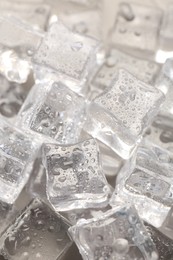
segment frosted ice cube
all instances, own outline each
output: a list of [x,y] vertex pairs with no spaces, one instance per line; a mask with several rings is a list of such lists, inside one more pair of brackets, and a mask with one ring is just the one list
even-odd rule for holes
[[84,99],[73,92],[62,83],[63,82],[57,81],[59,82],[53,82],[36,84],[32,89],[19,112],[16,124],[24,129],[34,131],[42,135],[44,139],[44,135],[56,139],[60,143],[73,143],[77,140],[81,130],[84,118],[85,103]]
[[140,59],[115,49],[112,49],[109,56],[107,58],[96,74],[91,82],[91,91],[96,93],[95,96],[101,93],[107,87],[109,87],[112,81],[115,77],[118,72],[118,70],[123,68],[125,69],[134,75],[134,76],[148,84],[153,84],[157,75],[160,70],[160,66],[154,62],[148,60]]
[[137,152],[135,169],[127,171],[126,172],[125,176],[119,175],[115,192],[111,200],[111,205],[115,204],[117,200],[121,200],[133,203],[137,209],[140,216],[146,221],[156,227],[160,227],[164,221],[170,210],[173,204],[173,173],[172,175],[173,167],[173,160],[170,153],[151,143],[147,143],[140,147]]
[[43,148],[44,164],[46,169],[47,177],[47,194],[50,202],[56,211],[63,211],[80,208],[85,208],[100,207],[104,206],[108,204],[108,199],[111,192],[109,186],[103,173],[100,164],[97,145],[95,139],[90,139],[74,145],[61,146],[57,144],[48,144]]
[[7,203],[12,204],[16,199],[19,195],[27,181],[31,173],[33,161],[36,155],[38,147],[38,144],[34,141],[32,136],[28,136],[16,129],[8,123],[4,121],[4,119],[0,116],[0,167],[1,171],[0,178],[0,200]]
[[98,260],[107,259],[116,260],[129,259],[127,260],[142,259],[151,260],[158,259],[158,255],[153,242],[147,232],[143,224],[139,218],[137,214],[135,209],[130,207],[124,206],[119,206],[103,214],[99,217],[88,220],[79,220],[75,226],[68,229],[78,247],[83,258],[83,259]]
[[43,35],[36,31],[32,30],[32,28],[26,24],[16,19],[11,17],[5,18],[1,17],[0,20],[0,72],[8,78],[8,80],[20,83],[26,82],[28,76],[31,68],[30,58],[33,54],[35,50],[38,46]]
[[[82,34],[89,36],[91,36],[97,39],[101,39],[101,35],[102,31],[101,24],[102,20],[101,19],[101,10],[97,9],[92,9],[82,12],[74,13],[76,14],[64,13],[60,14],[59,16],[61,20],[66,26],[72,30],[77,33]],[[92,20],[91,18],[92,16]]]
[[172,51],[173,37],[173,31],[172,27],[173,19],[173,5],[169,5],[168,7],[167,5],[166,12],[165,10],[164,14],[160,31],[160,36],[159,34],[160,41],[160,45],[159,47],[164,50],[168,51]]
[[150,56],[155,53],[158,43],[158,35],[160,27],[162,16],[162,12],[158,9],[151,7],[129,3],[121,3],[119,6],[119,11],[118,11],[112,35],[112,43],[121,48],[127,50],[135,52],[139,52],[143,51],[145,55],[149,54]]
[[23,259],[29,258],[31,260],[39,259],[46,260],[52,260],[59,259],[68,250],[72,243],[67,234],[67,230],[68,226],[62,222],[62,220],[45,204],[38,200],[34,200],[22,213],[16,220],[14,224],[10,226],[1,238],[1,254],[5,257],[12,260]]
[[162,106],[160,111],[160,115],[163,116],[173,118],[173,106],[172,102],[173,96],[173,58],[169,58],[171,59],[167,59],[165,63],[162,68],[161,72],[158,77],[156,83],[156,87],[161,90],[165,95],[166,93],[166,99]]
[[43,82],[43,80],[47,81],[51,78],[57,78],[62,79],[64,83],[68,85],[68,87],[77,92],[85,92],[87,86],[86,81],[95,68],[96,64],[96,56],[98,47],[98,43],[95,39],[75,33],[66,28],[60,21],[51,25],[50,29],[44,38],[34,56],[34,62],[41,66],[36,66],[36,78]]
[[171,260],[173,255],[173,240],[172,240],[163,234],[157,229],[150,225],[146,223],[145,222],[145,226],[147,231],[151,237],[154,243],[155,244],[158,251],[159,259],[162,260],[168,259]]
[[160,106],[164,100],[164,96],[159,90],[136,79],[136,78],[126,71],[121,69],[118,74],[117,78],[114,79],[109,87],[102,94],[95,98],[88,107],[88,117],[85,126],[85,130],[94,137],[95,137],[110,147],[119,155],[123,158],[129,158],[140,141],[145,130],[158,112]]

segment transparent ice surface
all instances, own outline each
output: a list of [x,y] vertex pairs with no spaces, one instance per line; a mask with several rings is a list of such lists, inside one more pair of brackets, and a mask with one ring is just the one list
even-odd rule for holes
[[173,168],[173,160],[172,156],[168,151],[161,148],[151,143],[146,143],[140,146],[137,152],[136,159],[136,164],[133,170],[129,169],[129,172],[127,169],[125,176],[119,175],[115,192],[111,200],[111,205],[116,204],[116,200],[122,200],[134,204],[137,209],[140,216],[146,221],[156,227],[160,227],[164,221],[168,214],[173,204],[173,176],[172,172]]
[[150,54],[154,54],[158,45],[158,36],[162,17],[162,13],[159,9],[143,5],[128,3],[124,2],[120,4],[112,34],[112,43],[122,49],[129,50],[137,53],[143,51],[146,55]]
[[148,140],[158,146],[169,151],[171,153],[173,153],[173,126],[172,122],[169,118],[159,117],[161,116],[157,117],[153,123],[148,129],[145,134],[145,136],[144,138]]
[[168,5],[165,12],[164,11],[163,19],[161,27],[159,36],[160,42],[160,49],[168,51],[172,51],[173,37],[173,31],[172,27],[173,19],[173,5]]
[[34,137],[28,136],[16,129],[8,123],[1,117],[0,120],[0,170],[1,168],[0,175],[0,200],[7,203],[12,204],[16,200],[27,181],[31,173],[33,161],[36,155],[38,144],[32,139]]
[[16,116],[26,97],[31,87],[32,83],[27,81],[26,84],[20,84],[12,82],[9,82],[4,76],[0,75],[0,83],[1,87],[0,100],[0,114],[6,117],[10,118],[14,118],[14,116]]
[[102,171],[100,164],[99,157],[99,153],[96,141],[94,139],[90,139],[74,145],[61,146],[57,144],[46,144],[43,148],[44,165],[46,169],[47,179],[47,195],[51,204],[56,211],[65,211],[73,209],[81,208],[85,208],[102,207],[107,205],[109,196],[111,192],[110,188]]
[[34,131],[42,135],[42,137],[47,136],[56,139],[60,143],[73,143],[77,140],[80,133],[84,118],[85,103],[84,99],[73,92],[68,88],[62,82],[58,81],[59,82],[53,82],[36,84],[31,90],[20,111],[17,119],[16,124],[24,129]]
[[11,17],[5,18],[1,17],[0,20],[0,73],[7,77],[8,81],[13,81],[19,83],[23,83],[27,81],[28,76],[30,72],[31,66],[30,59],[41,40],[42,34],[35,31],[29,26],[27,24],[23,23],[17,19]]
[[[91,36],[97,39],[101,39],[102,28],[101,27],[101,10],[99,9],[91,9],[78,13],[63,13],[59,15],[59,16],[61,20],[66,26],[72,30],[77,33],[82,34],[89,36]],[[92,16],[92,20],[91,18]]]
[[157,89],[137,79],[126,71],[121,69],[118,74],[118,76],[114,79],[109,87],[100,95],[94,99],[88,107],[88,117],[85,126],[85,130],[94,137],[100,140],[108,146],[124,159],[129,158],[140,141],[146,127],[150,124],[154,117],[158,112],[160,106],[164,100],[164,95]]
[[39,1],[37,0],[33,1],[13,0],[7,0],[5,1],[1,1],[0,4],[0,15],[5,16],[10,15],[14,17],[16,17],[26,22],[31,25],[34,29],[41,30],[42,30],[46,29],[48,22],[48,20],[50,16],[51,10],[50,6],[44,3],[44,1]]
[[62,212],[60,213],[63,217],[70,225],[74,225],[81,219],[88,219],[95,218],[100,216],[110,209],[112,208],[108,205],[109,206],[99,208],[95,208],[81,209],[75,209],[68,211]]
[[67,225],[63,223],[61,219],[45,204],[38,200],[34,200],[28,206],[21,214],[16,220],[13,225],[10,226],[1,238],[1,254],[10,260],[28,259],[31,260],[41,259],[46,260],[57,260],[61,258],[65,253],[71,245],[72,243],[67,234]]
[[57,77],[63,81],[68,87],[76,92],[85,92],[87,86],[86,83],[87,77],[92,76],[90,75],[96,67],[96,56],[98,48],[98,43],[95,39],[75,33],[71,31],[60,22],[51,25],[48,32],[41,43],[37,51],[34,56],[34,62],[38,65],[35,69],[36,77],[37,80],[43,81],[43,80],[47,81],[50,79]]
[[[155,82],[155,79],[158,74],[160,70],[160,66],[154,62],[148,60],[140,59],[134,56],[127,54],[113,48],[103,64],[98,71],[91,82],[91,91],[94,92],[94,96],[101,94],[105,88],[110,86],[112,81],[115,77],[118,72],[119,69],[125,69],[139,79],[145,82],[145,83],[152,84]],[[93,98],[93,94],[92,92],[92,96]]]
[[158,251],[159,259],[160,260],[172,260],[173,254],[173,240],[172,240],[166,236],[157,229],[150,225],[146,223],[145,222],[145,226],[147,231],[151,237]]
[[121,260],[136,260],[138,259],[143,260],[143,259],[147,260],[158,259],[158,255],[153,242],[147,232],[143,224],[139,218],[135,209],[127,206],[117,206],[117,207],[103,214],[99,217],[88,220],[79,220],[75,226],[68,229],[78,247],[82,256],[84,260],[98,260],[102,259]]
[[166,99],[161,108],[160,113],[161,116],[165,116],[171,118],[173,118],[173,101],[172,103],[173,95],[173,58],[170,58],[169,60],[168,58],[162,68],[161,72],[158,77],[156,83],[156,87],[161,90],[165,95],[166,93]]

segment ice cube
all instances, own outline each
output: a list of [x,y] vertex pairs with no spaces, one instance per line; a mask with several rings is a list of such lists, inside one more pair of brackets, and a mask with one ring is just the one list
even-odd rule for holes
[[142,51],[146,57],[148,55],[150,56],[155,53],[158,43],[158,36],[162,17],[162,13],[159,9],[143,5],[139,5],[130,3],[120,3],[119,8],[116,19],[115,24],[112,35],[112,43],[122,49],[135,53],[142,55]]
[[32,30],[32,28],[26,24],[21,22],[17,19],[11,17],[5,18],[1,17],[0,20],[0,73],[6,76],[8,80],[13,81],[19,83],[24,83],[27,79],[30,72],[31,67],[30,58],[39,44],[41,39],[43,35],[36,31]]
[[8,123],[0,116],[0,167],[1,171],[0,178],[0,200],[7,203],[12,204],[16,199],[19,195],[27,181],[31,173],[34,158],[35,158],[39,144],[38,144],[33,140],[33,136],[28,136],[12,126]]
[[53,82],[36,84],[32,89],[19,112],[18,117],[16,121],[17,126],[21,127],[27,131],[30,130],[37,132],[39,134],[44,138],[44,136],[50,137],[56,139],[60,143],[72,143],[76,142],[78,138],[83,124],[84,118],[85,103],[84,99],[73,92],[68,88],[62,82],[58,81],[59,82]]
[[[140,59],[115,49],[112,49],[109,55],[106,59],[104,63],[100,68],[94,77],[91,82],[91,91],[96,93],[95,96],[102,93],[105,88],[110,86],[110,85],[112,81],[115,77],[118,72],[118,70],[123,68],[130,72],[132,74],[139,79],[145,82],[145,83],[152,84],[155,82],[155,79],[158,74],[160,70],[160,66],[154,62],[148,60]],[[92,96],[93,98],[93,93]]]
[[126,71],[121,69],[118,74],[118,76],[114,79],[109,87],[100,95],[94,99],[88,107],[88,117],[85,126],[85,130],[94,137],[100,140],[108,146],[124,159],[129,158],[140,141],[146,127],[150,124],[154,117],[158,112],[160,106],[164,100],[164,95],[157,89],[137,79]]
[[166,9],[164,13],[164,14],[160,31],[160,36],[159,34],[160,42],[160,49],[167,51],[172,51],[173,37],[172,23],[173,21],[173,5],[168,5]]
[[67,230],[68,226],[64,223],[62,221],[47,205],[38,200],[34,200],[22,213],[16,220],[14,224],[10,226],[1,238],[1,254],[5,257],[12,260],[23,259],[29,258],[31,260],[41,259],[44,260],[52,260],[59,259],[68,250],[72,243],[67,234]]
[[50,29],[44,38],[34,56],[34,61],[37,65],[35,71],[36,75],[36,79],[42,81],[48,81],[51,79],[59,79],[63,81],[68,87],[77,92],[81,93],[86,91],[87,86],[86,82],[88,77],[92,74],[96,66],[96,56],[98,48],[98,43],[95,39],[75,33],[66,28],[60,21],[51,25]]
[[135,209],[130,207],[121,205],[103,214],[99,217],[88,220],[79,220],[75,226],[68,229],[78,247],[82,256],[84,260],[88,259],[92,260],[113,259],[119,260],[124,259],[132,260],[137,259],[142,259],[151,260],[158,259],[158,255],[153,242],[147,232],[143,224],[139,218]]
[[151,143],[146,143],[139,147],[136,157],[136,164],[133,170],[126,171],[126,174],[122,175],[120,174],[117,180],[117,184],[115,192],[111,200],[111,205],[116,204],[116,200],[121,200],[133,203],[137,209],[140,216],[142,218],[147,222],[151,224],[156,227],[160,227],[164,221],[170,210],[173,204],[173,184],[172,186],[173,176],[172,172],[173,170],[173,160],[171,155],[168,151],[161,148]]
[[73,145],[60,146],[59,144],[47,144],[43,147],[44,165],[46,169],[47,177],[47,194],[50,202],[56,211],[65,211],[73,209],[82,208],[102,207],[107,205],[109,196],[111,192],[110,188],[102,171],[100,164],[97,144],[94,139],[89,139],[77,144]]

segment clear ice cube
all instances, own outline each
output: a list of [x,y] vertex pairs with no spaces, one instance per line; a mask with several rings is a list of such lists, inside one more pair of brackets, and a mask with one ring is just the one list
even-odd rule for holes
[[7,77],[8,80],[20,83],[23,83],[27,81],[28,76],[30,72],[31,66],[30,60],[35,50],[38,46],[40,42],[43,35],[38,32],[33,30],[31,27],[15,18],[10,17],[6,18],[2,17],[0,19],[0,72]]
[[72,244],[72,242],[68,236],[67,233],[68,226],[64,223],[62,221],[47,205],[38,200],[34,200],[16,219],[15,223],[9,227],[1,238],[1,254],[5,257],[11,260],[27,259],[34,260],[38,259],[47,260],[51,260],[60,259],[62,256],[69,248]]
[[137,259],[146,260],[154,260],[158,259],[158,255],[153,242],[147,232],[143,224],[139,218],[135,209],[130,207],[120,205],[122,206],[118,206],[96,218],[88,220],[79,220],[75,226],[68,229],[78,247],[82,256],[84,260],[100,260],[104,259],[119,260],[124,260],[122,259],[131,260]]
[[80,134],[81,129],[83,124],[85,113],[85,103],[84,99],[73,92],[68,88],[62,82],[58,81],[59,82],[53,82],[36,84],[31,90],[24,103],[18,115],[16,122],[17,126],[21,127],[27,131],[31,130],[41,135],[41,137],[46,138],[43,136],[50,137],[56,139],[60,143],[72,143],[76,142]]
[[137,79],[126,71],[121,69],[117,76],[106,90],[89,104],[87,114],[87,120],[85,126],[85,130],[94,137],[100,140],[108,146],[124,159],[129,158],[140,141],[146,127],[150,124],[154,117],[158,112],[160,106],[164,100],[164,96],[161,91]]
[[43,162],[46,169],[47,179],[47,194],[50,202],[56,211],[65,211],[73,209],[82,208],[102,207],[107,205],[109,196],[111,192],[110,188],[102,171],[100,164],[97,144],[94,139],[90,139],[74,145],[61,146],[57,144],[46,144],[43,148]]
[[159,9],[143,5],[139,5],[130,3],[121,3],[118,10],[116,19],[112,34],[112,43],[122,49],[136,53],[140,52],[140,56],[143,51],[145,55],[150,55],[155,53],[158,43],[158,36],[162,17],[162,13]]
[[0,120],[0,167],[1,171],[0,178],[0,200],[7,203],[12,204],[16,200],[23,188],[26,183],[27,182],[32,170],[33,161],[36,155],[38,147],[38,144],[34,141],[32,136],[28,136],[21,132],[17,129],[12,126],[8,123],[1,117]]
[[[152,61],[137,58],[137,57],[127,54],[113,48],[103,64],[95,75],[91,82],[91,91],[95,93],[95,97],[96,95],[101,94],[106,87],[109,87],[112,81],[115,77],[118,72],[118,70],[123,68],[130,72],[132,74],[139,79],[145,82],[145,83],[152,84],[155,82],[155,79],[158,74],[160,70],[160,66],[154,62]],[[92,96],[93,98],[93,94],[92,92]]]
[[88,77],[92,74],[96,66],[96,56],[98,48],[98,41],[92,38],[75,33],[74,33],[67,28],[60,22],[52,24],[34,56],[33,60],[38,66],[35,67],[36,79],[42,81],[44,80],[47,81],[51,78],[56,79],[62,79],[65,84],[70,88],[76,92],[85,92],[87,87],[86,81]]
[[168,214],[173,204],[173,173],[172,175],[173,167],[173,159],[171,155],[168,151],[161,148],[151,143],[146,143],[140,146],[137,152],[136,159],[136,164],[133,169],[127,170],[125,174],[120,174],[117,181],[116,189],[112,197],[111,201],[111,205],[117,204],[116,200],[122,200],[128,202],[133,203],[137,209],[140,216],[142,218],[147,222],[151,224],[156,227],[160,227],[164,221]]

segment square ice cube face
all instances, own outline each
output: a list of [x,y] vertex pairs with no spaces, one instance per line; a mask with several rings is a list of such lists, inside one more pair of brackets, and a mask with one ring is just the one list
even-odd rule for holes
[[172,27],[173,19],[173,5],[169,5],[164,13],[161,27],[160,32],[159,38],[160,40],[160,49],[168,51],[172,51],[173,37],[173,31]]
[[7,230],[4,234],[1,239],[1,254],[6,258],[12,260],[25,259],[29,258],[31,260],[41,259],[44,260],[59,260],[66,252],[72,244],[72,242],[68,236],[67,233],[68,226],[64,223],[62,221],[47,205],[42,202],[38,200],[33,200],[23,212],[18,217],[14,223]]
[[79,96],[68,88],[61,82],[53,82],[36,84],[31,90],[20,111],[18,117],[17,121],[17,125],[22,127],[22,128],[34,131],[42,135],[42,137],[47,136],[56,139],[60,143],[73,143],[77,140],[81,130],[84,117],[85,102],[83,98]]
[[13,204],[22,190],[28,179],[30,175],[32,168],[33,161],[36,155],[38,147],[38,144],[34,141],[32,136],[28,136],[18,130],[5,121],[1,116],[0,118],[0,200],[7,203]]
[[133,203],[137,209],[140,217],[141,217],[146,221],[156,227],[160,227],[164,221],[168,214],[173,204],[173,172],[173,160],[170,154],[167,150],[164,150],[159,147],[152,144],[153,143],[149,143],[144,146],[141,146],[137,152],[136,164],[134,169],[126,172],[124,178],[120,175],[117,183],[116,190],[111,200],[111,205],[113,205],[117,199],[121,199],[125,201]]
[[103,173],[100,164],[97,144],[94,139],[90,139],[74,145],[61,146],[57,144],[48,144],[43,147],[43,162],[46,169],[47,179],[47,195],[50,202],[56,211],[65,211],[73,209],[82,208],[100,207],[108,204],[108,199],[111,192],[109,186]]
[[125,159],[129,158],[140,141],[145,130],[157,113],[161,104],[164,100],[164,95],[156,88],[146,84],[136,78],[126,71],[121,69],[118,74],[117,78],[114,79],[109,87],[100,95],[94,99],[88,107],[87,118],[85,126],[85,130],[94,137],[100,140],[114,150],[120,156]]
[[155,79],[160,70],[160,66],[156,63],[148,60],[140,59],[134,56],[127,54],[115,49],[112,49],[109,55],[103,64],[95,75],[91,82],[91,91],[96,93],[95,96],[101,94],[106,87],[109,87],[112,81],[115,77],[118,72],[118,70],[124,68],[136,77],[141,80],[148,84],[153,84],[155,81]]
[[158,9],[146,6],[133,4],[129,3],[120,4],[116,19],[115,24],[112,35],[112,43],[121,48],[126,50],[133,51],[137,53],[143,51],[145,55],[149,54],[150,55],[155,53],[158,43],[158,37],[162,16],[162,12]]
[[[35,72],[36,74],[36,78],[40,80],[48,80],[49,77],[53,78],[53,75],[58,78],[63,80],[63,81],[70,88],[76,92],[85,92],[86,84],[87,77],[91,74],[93,70],[96,66],[96,56],[98,47],[98,43],[95,39],[80,35],[81,34],[74,33],[67,28],[60,22],[52,24],[40,45],[36,53],[35,53],[33,61],[37,64]],[[47,76],[47,72],[48,74],[48,79]]]
[[78,247],[81,254],[84,260],[88,260],[109,259],[113,260],[122,259],[134,260],[135,259],[144,259],[149,260],[154,259],[158,259],[158,255],[153,242],[147,232],[143,224],[139,218],[135,209],[130,207],[121,205],[116,207],[109,211],[103,214],[99,217],[88,220],[79,220],[75,226],[69,228],[69,232],[73,238]]

